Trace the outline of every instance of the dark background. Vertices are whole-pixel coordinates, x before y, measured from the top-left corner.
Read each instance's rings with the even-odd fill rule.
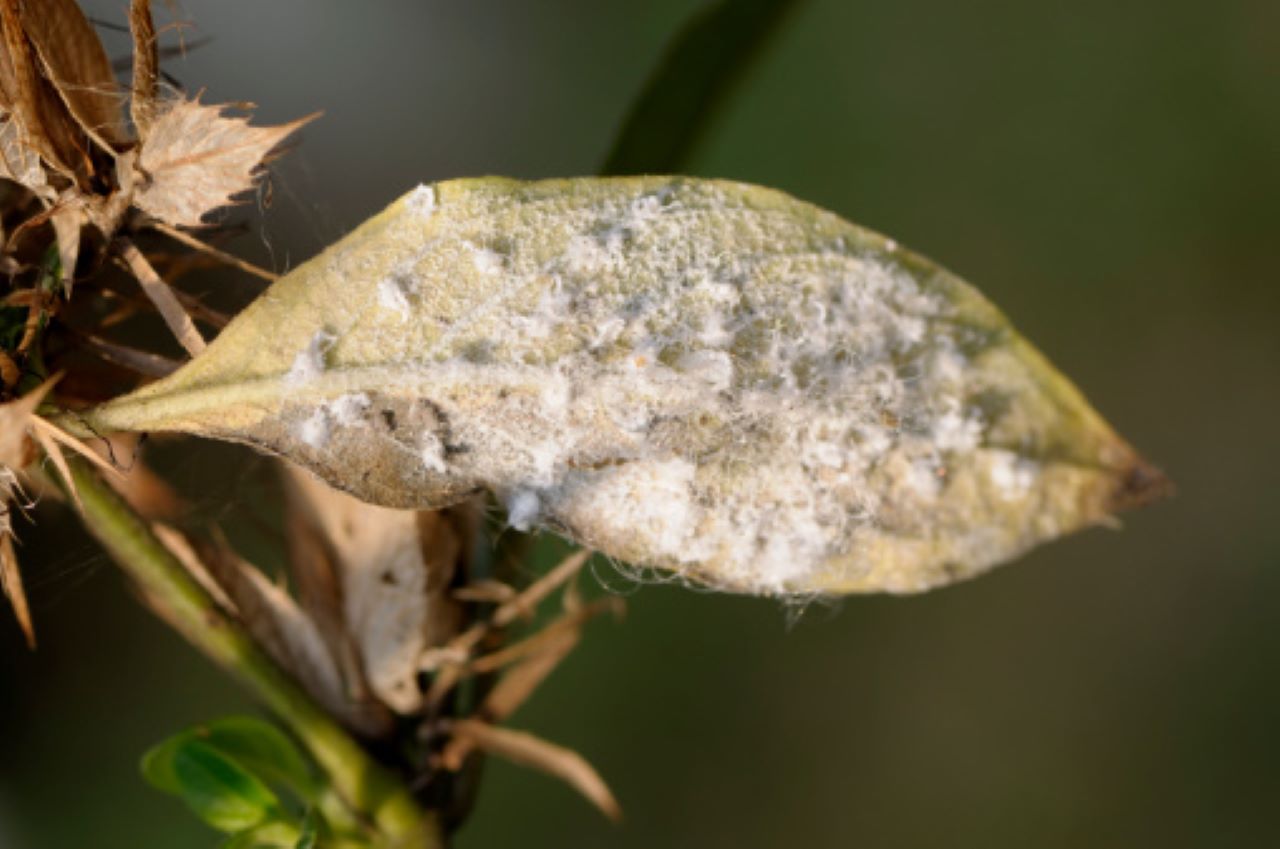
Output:
[[[1079,0],[1073,3],[814,0],[803,7],[749,74],[698,150],[690,171],[777,186],[893,236],[963,274],[994,300],[1182,490],[1176,499],[1127,518],[1124,532],[1085,532],[972,583],[916,598],[861,598],[810,610],[794,625],[778,603],[606,580],[630,595],[627,622],[595,625],[583,647],[514,722],[583,752],[612,783],[628,814],[616,829],[556,782],[497,762],[491,765],[477,812],[457,841],[462,849],[485,847],[1260,847],[1280,838],[1280,520],[1276,519],[1278,463],[1277,202],[1280,197],[1280,6],[1272,0]],[[169,68],[210,102],[255,99],[265,122],[325,110],[278,172],[272,211],[235,250],[281,269],[306,257],[421,180],[494,173],[526,177],[592,173],[665,42],[700,2],[603,3],[598,0],[433,2],[187,0],[186,13],[213,41]],[[29,655],[8,615],[0,616],[0,848],[15,849],[213,847],[218,837],[137,778],[138,754],[169,731],[249,705],[244,695],[136,606],[114,570],[53,506],[20,534],[42,648]],[[179,449],[178,477],[208,508],[253,511],[257,464],[246,455],[192,444]],[[86,4],[106,20],[124,21],[122,0]],[[238,470],[224,481],[207,476],[210,456]]]

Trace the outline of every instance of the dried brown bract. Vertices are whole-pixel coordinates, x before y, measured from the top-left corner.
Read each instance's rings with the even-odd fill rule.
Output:
[[[114,258],[127,268],[180,343],[193,355],[205,347],[188,301],[173,290],[134,241],[135,234],[157,225],[168,228],[208,226],[208,217],[254,189],[270,152],[308,119],[277,127],[252,127],[244,117],[227,117],[225,105],[207,105],[159,87],[158,33],[147,0],[133,0],[129,12],[134,44],[134,78],[131,93],[117,84],[111,62],[91,23],[73,0],[0,0],[0,180],[11,184],[0,195],[0,269],[9,277],[0,293],[0,506],[0,569],[6,590],[30,637],[31,632],[12,540],[12,511],[21,499],[17,475],[42,452],[68,480],[58,444],[97,457],[34,413],[48,386],[31,389],[49,376],[48,350],[81,350],[111,363],[152,363],[147,354],[96,336],[96,327],[59,335],[58,316],[75,295],[80,300],[104,296],[101,291],[74,291],[77,266],[99,266],[103,258]],[[64,396],[74,401],[78,380],[68,379]]]

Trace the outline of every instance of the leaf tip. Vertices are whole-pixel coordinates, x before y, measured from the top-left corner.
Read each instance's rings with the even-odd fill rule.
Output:
[[[1109,513],[1117,513],[1137,509],[1170,497],[1176,494],[1177,488],[1171,478],[1162,470],[1134,453],[1126,464],[1119,469],[1116,478],[1115,484],[1107,499],[1107,509]]]

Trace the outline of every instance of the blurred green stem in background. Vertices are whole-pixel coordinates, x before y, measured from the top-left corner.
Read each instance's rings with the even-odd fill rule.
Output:
[[[680,173],[717,109],[754,58],[777,31],[787,14],[800,4],[801,0],[720,0],[696,16],[674,38],[642,92],[635,101],[600,172],[601,176],[652,175]]]
[[[290,729],[324,771],[337,793],[362,817],[374,824],[388,849],[436,849],[446,844],[436,815],[418,807],[406,787],[374,761],[356,741],[306,695],[237,624],[230,620],[153,532],[150,526],[82,459],[69,459],[72,485],[77,493],[84,524],[140,589],[152,608],[201,652],[234,675]]]

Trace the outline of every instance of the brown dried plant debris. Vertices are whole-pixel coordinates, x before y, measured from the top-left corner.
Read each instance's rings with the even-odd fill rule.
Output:
[[[538,770],[561,780],[576,790],[612,821],[618,822],[622,817],[622,810],[610,789],[594,768],[578,753],[525,732],[513,729],[497,727],[483,721],[474,719],[461,719],[453,722],[451,726],[453,737],[443,756],[446,766],[455,770],[459,769],[466,754],[473,750],[478,750],[501,757],[516,764]]]
[[[8,259],[18,255],[21,237],[47,224],[54,235],[62,291],[70,297],[84,231],[94,232],[94,249],[122,258],[182,345],[193,355],[204,347],[188,313],[142,252],[133,246],[130,233],[156,225],[172,236],[181,228],[208,227],[211,215],[254,189],[273,150],[313,116],[276,127],[251,127],[247,117],[227,114],[230,105],[203,103],[160,88],[158,34],[148,0],[132,0],[128,11],[134,44],[133,83],[128,93],[116,83],[111,63],[91,24],[73,0],[0,0],[0,176],[30,191],[37,204],[10,228],[3,252]]]
[[[288,498],[290,571],[304,606],[320,625],[346,670],[349,686],[367,687],[378,700],[402,716],[421,713],[424,696],[419,683],[419,658],[454,637],[462,623],[461,604],[450,595],[456,574],[466,572],[469,543],[474,534],[474,511],[467,504],[447,511],[420,512],[371,506],[330,487],[303,470],[287,465],[284,470]]]
[[[36,452],[34,443],[30,436],[31,420],[44,391],[36,391],[9,403],[0,405],[0,584],[31,647],[35,648],[35,635],[13,544],[12,516],[23,496],[17,473],[35,459]]]
[[[202,105],[197,99],[173,101],[156,117],[139,149],[136,173],[142,178],[135,188],[132,200],[137,209],[159,221],[175,226],[198,227],[206,225],[209,213],[232,203],[234,197],[253,189],[258,169],[268,154],[296,130],[317,116],[311,115],[277,127],[251,127],[247,118],[226,115],[227,105]]]
[[[52,387],[56,378],[48,381],[15,400],[0,405],[0,586],[8,599],[30,646],[35,648],[35,634],[17,560],[12,523],[14,511],[23,509],[25,501],[22,479],[23,473],[43,455],[51,462],[74,499],[78,499],[62,449],[67,447],[103,467],[111,467],[82,442],[36,414],[36,409]]]
[[[520,592],[500,593],[505,599],[494,612],[436,651],[423,655],[422,667],[436,675],[426,701],[435,710],[464,678],[502,673],[478,705],[464,718],[440,720],[435,727],[447,740],[434,759],[434,766],[457,773],[475,753],[491,754],[560,779],[581,794],[611,820],[621,819],[621,808],[599,773],[578,753],[523,731],[497,727],[526,702],[579,643],[585,622],[605,612],[620,618],[626,608],[621,598],[609,597],[583,603],[575,580],[592,552],[581,549],[565,558],[561,563]],[[527,637],[504,648],[472,657],[485,638],[532,614],[552,591],[563,585],[562,613]],[[494,588],[486,585],[480,595],[482,599],[494,596]],[[456,593],[457,598],[474,596],[471,586]]]
[[[202,537],[156,523],[154,532],[227,614],[241,623],[303,687],[338,720],[367,739],[387,739],[406,718],[418,722],[424,739],[444,741],[428,763],[431,768],[457,771],[472,754],[488,753],[530,766],[565,781],[613,819],[620,811],[603,780],[580,755],[527,733],[495,727],[525,703],[577,645],[586,622],[605,611],[621,616],[623,602],[611,597],[583,603],[573,582],[591,553],[578,551],[522,591],[485,586],[480,594],[455,588],[455,575],[470,572],[465,542],[476,534],[479,510],[416,511],[382,508],[360,502],[327,486],[302,469],[285,467],[289,569],[293,592],[239,556],[217,531]],[[533,615],[544,600],[563,586],[562,612],[522,640],[483,655],[477,652],[488,640]],[[467,677],[497,675],[479,702],[457,714],[457,705],[445,699]],[[502,597],[495,610],[464,631],[463,607]],[[418,687],[423,674],[435,676],[426,694]]]
[[[18,397],[18,388],[45,374],[37,355],[42,335],[69,297],[83,247],[113,255],[126,267],[183,346],[193,355],[205,346],[192,318],[200,313],[162,278],[129,235],[135,230],[159,224],[171,236],[182,234],[175,228],[206,226],[208,216],[254,189],[270,152],[308,119],[277,127],[251,127],[245,117],[227,117],[225,105],[210,105],[159,90],[157,31],[148,0],[132,0],[129,12],[134,41],[134,77],[131,96],[117,84],[109,58],[90,23],[74,0],[0,0],[0,179],[27,190],[3,195],[4,237],[0,245],[0,267],[10,277],[0,305],[28,310],[16,340],[0,345],[0,403],[0,445],[0,577],[29,638],[33,639],[14,550],[11,512],[21,497],[18,475],[42,451],[64,478],[68,477],[60,447],[67,446],[107,466],[98,456],[33,413],[48,387]],[[96,347],[82,344],[93,328],[66,335],[68,340],[98,357],[118,361],[121,353],[146,354],[102,339]]]

